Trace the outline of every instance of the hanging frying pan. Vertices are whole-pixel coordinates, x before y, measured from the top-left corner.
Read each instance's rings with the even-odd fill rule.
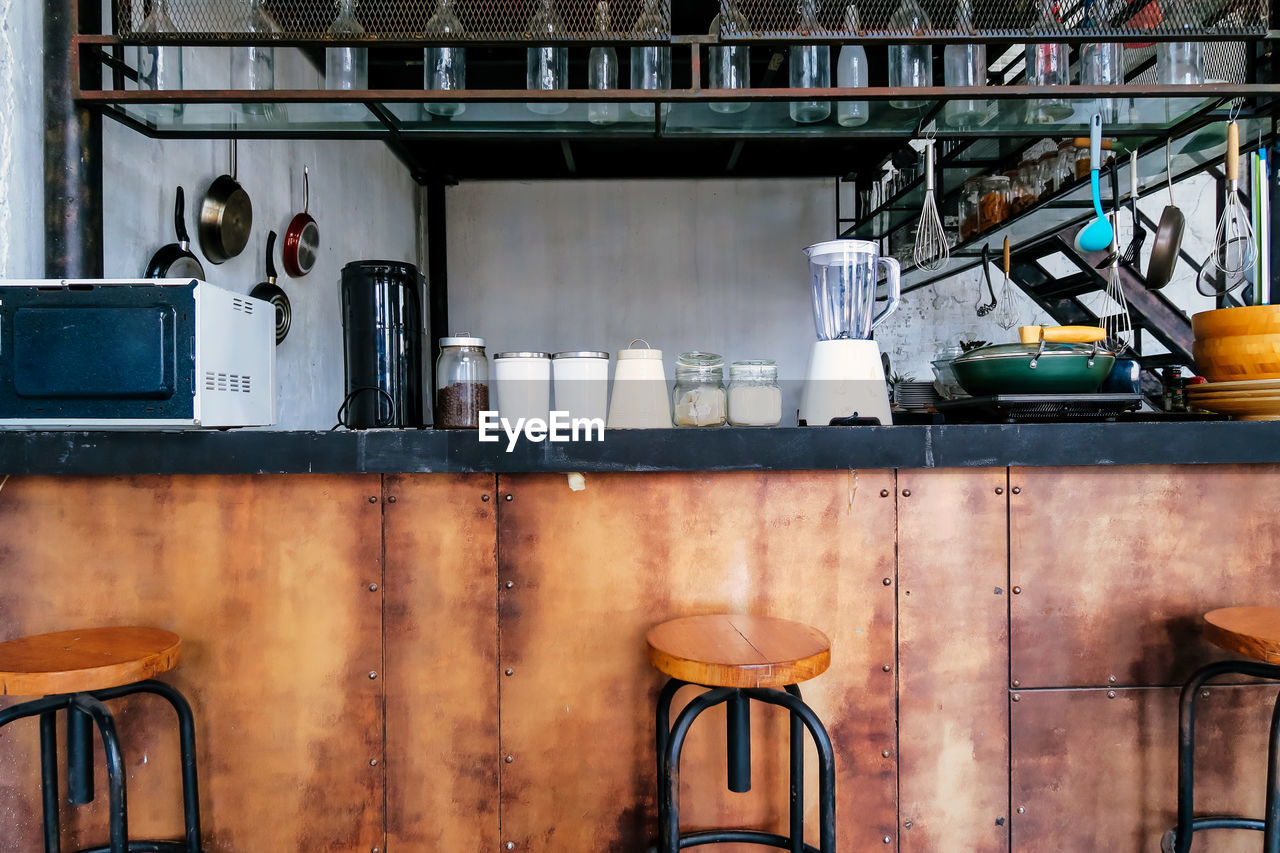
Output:
[[[309,178],[308,169],[304,165],[304,211],[293,216],[287,228],[282,249],[283,265],[290,276],[296,278],[307,274],[314,267],[319,241],[319,234],[317,222],[309,214]]]
[[[1152,251],[1149,259],[1145,284],[1148,289],[1156,290],[1165,286],[1171,279],[1177,262],[1185,225],[1185,217],[1174,202],[1172,185],[1170,144],[1166,141],[1166,170],[1169,198],[1169,203],[1164,209],[1160,218]]]
[[[207,190],[200,209],[198,228],[201,247],[207,259],[216,264],[220,264],[240,253],[248,243],[252,222],[252,208],[249,196],[236,179],[236,151],[235,140],[231,142],[231,173],[218,176]]]
[[[274,248],[277,235],[275,231],[269,231],[266,247],[266,280],[255,286],[249,295],[254,298],[265,300],[271,303],[275,309],[276,329],[275,334],[277,346],[283,341],[289,332],[291,324],[291,304],[283,289],[276,284],[277,274],[273,259]]]
[[[183,187],[179,186],[176,191],[175,218],[175,229],[177,242],[165,245],[154,253],[149,262],[144,273],[145,278],[191,278],[204,280],[205,276],[203,268],[196,256],[190,250],[190,240],[185,224],[185,199]]]

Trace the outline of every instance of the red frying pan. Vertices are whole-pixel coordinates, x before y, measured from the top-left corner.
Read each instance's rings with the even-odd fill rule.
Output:
[[[308,170],[304,165],[304,210],[294,216],[287,227],[282,250],[283,265],[291,277],[297,278],[309,273],[314,266],[319,243],[319,234],[317,222],[309,215],[309,177]]]

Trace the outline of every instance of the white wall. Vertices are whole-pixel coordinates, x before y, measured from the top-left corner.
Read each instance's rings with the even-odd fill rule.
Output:
[[[151,140],[109,119],[104,124],[104,222],[105,274],[109,277],[140,276],[153,252],[174,239],[172,219],[175,187],[182,184],[187,194],[187,225],[209,282],[245,294],[265,278],[265,243],[270,229],[278,233],[275,257],[279,284],[290,298],[294,318],[288,336],[278,348],[279,429],[327,429],[333,425],[343,394],[343,353],[339,295],[340,269],[350,260],[381,259],[417,262],[416,187],[405,168],[380,141],[321,141],[241,140],[238,144],[238,177],[253,204],[253,227],[249,243],[242,254],[218,266],[207,261],[199,246],[196,224],[201,198],[211,182],[230,167],[226,140]],[[310,212],[318,222],[321,244],[316,265],[304,278],[291,279],[280,261],[281,244],[290,219],[303,208],[303,164],[310,167]],[[187,78],[211,81],[229,75],[226,49],[185,52]],[[319,86],[319,75],[293,51],[278,51],[277,86]]]
[[[42,276],[44,264],[43,198],[43,125],[42,78],[43,4],[13,0],[0,0],[0,278],[29,278]]]

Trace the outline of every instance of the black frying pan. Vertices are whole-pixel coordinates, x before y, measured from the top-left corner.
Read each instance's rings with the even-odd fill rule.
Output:
[[[1145,283],[1147,288],[1154,290],[1164,287],[1172,277],[1178,258],[1185,225],[1185,217],[1174,203],[1172,185],[1170,144],[1166,141],[1166,169],[1169,197],[1169,203],[1162,212],[1149,262]]]
[[[190,249],[190,240],[185,224],[185,200],[183,187],[179,186],[176,191],[175,219],[176,243],[167,244],[153,254],[144,273],[145,278],[191,278],[204,280],[205,274],[201,263]]]
[[[273,258],[274,249],[277,235],[275,231],[269,231],[266,247],[266,280],[255,286],[249,295],[254,298],[261,299],[270,302],[275,309],[276,331],[276,344],[280,344],[288,334],[291,324],[291,304],[284,290],[276,284],[277,274]]]

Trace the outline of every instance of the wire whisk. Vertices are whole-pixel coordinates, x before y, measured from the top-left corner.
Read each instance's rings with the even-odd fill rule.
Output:
[[[1257,244],[1250,213],[1241,200],[1239,190],[1239,126],[1234,120],[1228,125],[1225,170],[1227,181],[1223,211],[1216,230],[1214,248],[1209,260],[1213,267],[1230,277],[1241,274],[1255,263],[1257,252]]]
[[[1124,292],[1119,273],[1120,252],[1117,236],[1109,258],[1108,281],[1104,297],[1112,303],[1104,309],[1107,313],[1103,319],[1103,328],[1106,334],[1105,342],[1107,347],[1118,354],[1131,347],[1133,338],[1133,328],[1127,301]],[[1112,211],[1113,226],[1118,226],[1118,211]]]
[[[925,192],[920,221],[917,229],[913,257],[915,265],[922,270],[939,271],[949,263],[950,253],[948,239],[938,210],[935,196],[934,157],[935,140],[929,137],[925,142]]]
[[[1013,290],[1010,273],[1011,268],[1010,241],[1007,235],[1004,240],[1003,251],[1003,266],[1004,278],[999,306],[996,313],[997,323],[1001,328],[1007,331],[1020,324],[1019,317],[1014,305]]]

